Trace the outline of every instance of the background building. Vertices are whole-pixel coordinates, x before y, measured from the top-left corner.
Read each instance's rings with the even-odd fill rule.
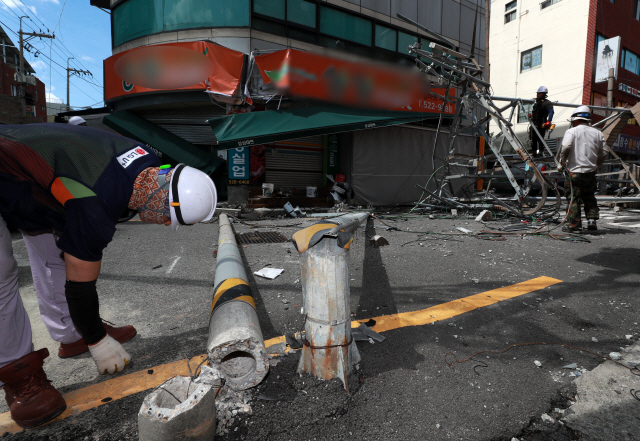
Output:
[[[0,26],[0,38],[2,49],[0,56],[0,123],[9,124],[42,123],[46,121],[47,112],[44,83],[34,76],[35,71],[28,62],[24,60],[25,74],[24,78],[16,75],[19,68],[20,52],[3,29]],[[21,99],[24,95],[24,105]],[[26,82],[20,81],[22,78]]]
[[[613,106],[632,106],[640,100],[640,70],[638,60],[640,53],[640,0],[498,0],[491,0],[490,65],[491,81],[495,96],[533,99],[538,88],[543,85],[549,88],[549,100],[566,103],[606,106],[607,82],[596,83],[596,63],[598,56],[598,42],[615,37],[621,38],[620,56],[617,63],[609,61],[610,67],[616,68],[618,73],[613,94]],[[640,154],[640,128],[635,120],[630,120],[615,146],[621,153]],[[554,121],[556,128],[550,135],[553,144],[569,127],[568,119],[573,109],[556,107]],[[527,126],[523,114],[528,109],[520,109],[516,131],[520,137],[525,138]],[[601,117],[595,116],[596,122]]]
[[[247,55],[291,48],[305,50],[330,49],[344,53],[353,58],[383,60],[409,65],[415,64],[406,47],[416,42],[427,44],[433,37],[396,17],[399,13],[452,40],[457,50],[468,54],[472,46],[474,23],[477,8],[476,57],[481,65],[485,65],[485,37],[484,0],[198,0],[187,2],[159,0],[91,0],[92,5],[111,10],[113,56],[139,48],[164,43],[208,41]],[[403,203],[415,200],[420,194],[414,183],[425,183],[431,172],[431,161],[421,160],[432,156],[422,151],[429,148],[428,124],[412,128],[379,129],[339,134],[340,163],[338,169],[355,186],[357,203]],[[217,151],[217,141],[207,120],[242,110],[233,103],[192,88],[186,90],[126,91],[130,85],[124,84],[124,90],[112,97],[106,96],[105,101],[115,114],[127,115],[119,120],[124,124],[135,119],[140,130],[127,123],[126,134],[153,145],[146,135],[153,127],[168,132],[204,152]],[[322,187],[326,171],[327,137],[321,135],[265,145],[263,155],[265,175],[257,183],[268,181],[278,187],[301,188],[311,185]],[[290,103],[272,99],[274,92],[261,81],[257,72],[252,72],[245,89],[253,99],[253,111],[281,108],[285,110]],[[357,182],[359,174],[387,180],[387,187],[394,188],[395,197],[381,197],[361,191],[366,181]],[[395,175],[383,178],[390,155],[409,146],[412,154],[401,158],[407,165]],[[375,163],[368,163],[365,171],[357,172],[360,156],[386,158]],[[460,137],[471,154],[475,148],[475,139]],[[105,64],[105,85],[117,74]],[[406,130],[406,135],[397,136],[397,130]]]

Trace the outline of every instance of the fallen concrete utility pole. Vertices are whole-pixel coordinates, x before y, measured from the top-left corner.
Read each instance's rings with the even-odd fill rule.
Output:
[[[351,371],[354,365],[360,361],[360,356],[351,332],[351,313],[349,283],[348,254],[354,233],[360,224],[368,218],[368,213],[356,213],[323,220],[312,226],[295,233],[292,239],[300,255],[303,304],[305,317],[303,347],[297,373],[309,373],[318,378],[325,379],[340,378],[348,392],[347,376]]]
[[[220,227],[219,240],[212,306],[209,327],[209,337],[207,346],[209,358],[213,365],[217,365],[225,377],[227,385],[234,390],[242,390],[255,386],[260,383],[267,373],[269,365],[264,345],[264,341],[255,307],[255,303],[253,298],[235,236],[227,215],[221,214],[219,218]]]

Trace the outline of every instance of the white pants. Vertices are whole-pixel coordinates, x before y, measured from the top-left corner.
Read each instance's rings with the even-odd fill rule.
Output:
[[[43,234],[36,236],[23,236],[28,253],[34,285],[36,290],[40,314],[53,340],[63,343],[72,343],[82,338],[74,326],[70,317],[64,289],[66,279],[65,264],[56,245],[52,234]],[[8,364],[33,351],[31,325],[19,293],[18,284],[18,265],[13,255],[11,235],[2,217],[0,215],[0,367]]]

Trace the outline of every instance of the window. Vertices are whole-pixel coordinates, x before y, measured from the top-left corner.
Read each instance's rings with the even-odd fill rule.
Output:
[[[312,0],[252,0],[251,28],[273,34],[326,47],[335,48],[368,57],[376,57],[394,62],[407,61],[409,56],[407,47],[419,41],[419,36],[403,31],[390,23],[375,23],[367,17],[363,17],[349,11],[339,10]],[[169,0],[154,0],[167,2]],[[423,38],[423,43],[428,42]]]
[[[11,92],[12,96],[18,96],[18,87],[16,85],[12,84],[11,87]]]
[[[520,106],[519,105],[517,121],[519,123],[526,123],[528,122],[527,117],[527,115],[532,114],[533,104],[524,104],[524,107]]]
[[[622,52],[622,58],[621,67],[628,71],[640,76],[640,57],[634,53],[628,50],[624,49]]]
[[[418,37],[399,31],[398,34],[398,52],[408,54],[408,46],[412,45],[418,42]]]
[[[375,46],[386,49],[392,51],[396,51],[397,45],[397,31],[393,29],[381,25],[375,24]]]
[[[635,19],[640,21],[640,0],[635,0],[634,5],[633,15]]]
[[[287,0],[287,17],[288,21],[310,27],[315,28],[316,26],[316,4],[303,0]]]
[[[372,41],[372,24],[369,20],[327,7],[320,6],[320,31],[325,34],[365,45],[370,46]]]
[[[541,10],[542,9],[544,9],[548,7],[561,1],[562,0],[546,0],[540,3]]]
[[[285,20],[285,0],[254,0],[253,9],[254,12],[260,14],[272,17],[283,20]]]
[[[162,2],[154,0],[128,0],[116,8],[112,11],[113,17],[112,21],[113,25],[113,40],[114,48],[127,41],[150,34],[162,32],[163,28],[162,23]]]
[[[505,24],[510,22],[516,19],[517,7],[517,0],[515,0],[505,5]]]
[[[163,15],[165,31],[171,30],[184,29],[203,27],[236,27],[249,25],[249,0],[182,0],[178,2],[172,2],[164,1],[164,10]],[[155,1],[160,4],[160,0]]]
[[[171,30],[188,29],[204,27],[234,27],[249,26],[250,6],[250,0],[184,0],[171,2],[163,0],[128,0],[120,3],[112,12],[112,34],[114,47],[139,37]]]
[[[538,67],[541,66],[542,52],[542,46],[526,51],[522,52],[521,59],[521,72],[525,72]]]

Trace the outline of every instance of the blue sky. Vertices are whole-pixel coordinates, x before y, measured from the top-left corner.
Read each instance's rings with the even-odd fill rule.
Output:
[[[33,46],[30,53],[25,51],[25,58],[31,64],[40,80],[44,82],[49,97],[66,102],[66,75],[67,57],[74,57],[69,63],[70,67],[91,72],[93,77],[86,75],[80,78],[76,76],[71,76],[70,101],[71,107],[103,107],[103,76],[102,61],[111,55],[110,15],[95,7],[90,6],[90,0],[33,0],[0,0],[0,24],[18,47],[19,16],[29,15],[30,19],[23,19],[23,31],[30,32],[55,33],[55,40],[35,38],[28,42]],[[35,57],[37,51],[41,52]]]

